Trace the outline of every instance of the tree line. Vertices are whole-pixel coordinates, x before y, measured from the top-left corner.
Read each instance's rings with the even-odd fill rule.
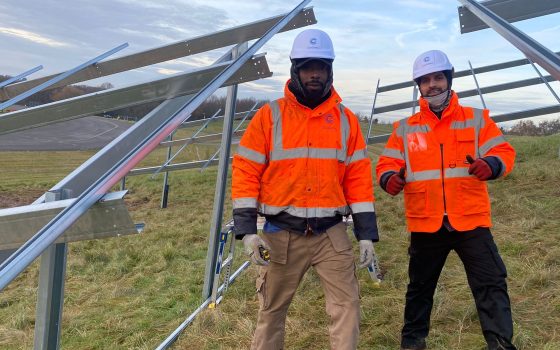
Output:
[[[560,132],[560,118],[553,120],[548,120],[542,121],[538,124],[531,120],[522,120],[517,123],[507,130],[502,130],[506,134],[512,135],[529,136],[543,136],[555,134]]]

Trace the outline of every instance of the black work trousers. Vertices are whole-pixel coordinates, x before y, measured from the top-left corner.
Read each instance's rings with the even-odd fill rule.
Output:
[[[513,330],[510,302],[507,290],[506,279],[507,275],[505,267],[489,229],[481,227],[470,231],[454,231],[450,232],[443,226],[437,233],[412,232],[409,250],[409,283],[406,295],[406,303],[404,317],[404,326],[402,332],[402,346],[413,348],[415,344],[421,344],[427,336],[429,331],[430,316],[433,304],[433,297],[440,274],[450,251],[455,250],[464,265],[469,285],[473,294],[483,334],[488,344],[488,349],[516,349],[511,343]]]

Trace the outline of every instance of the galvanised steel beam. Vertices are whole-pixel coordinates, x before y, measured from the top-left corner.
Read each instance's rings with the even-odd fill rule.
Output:
[[[186,128],[190,127],[197,126],[204,124],[208,118],[203,118],[205,119],[201,119],[190,121],[188,121],[182,124],[183,125],[179,128]],[[236,112],[235,117],[235,119],[242,119],[248,111],[243,111],[245,112]],[[222,116],[216,116],[213,121],[219,121],[219,120],[224,118],[223,114]],[[249,115],[249,121],[252,117],[252,115]],[[255,112],[251,112],[251,114],[257,113]]]
[[[269,28],[286,15],[285,14],[246,24],[229,29],[181,41],[154,49],[148,50],[99,63],[55,84],[51,88],[67,85],[150,65],[212,50],[259,38],[263,36]],[[0,102],[9,99],[57,75],[53,75],[8,86],[0,90]],[[312,8],[306,8],[300,12],[283,27],[280,32],[286,31],[318,23]]]
[[[167,166],[163,167],[162,171],[170,171],[192,169],[196,169],[201,168],[206,164],[207,160],[202,160],[200,161],[195,161],[182,163],[168,164]],[[131,170],[126,176],[134,176],[139,175],[152,174],[156,170],[160,168],[160,166],[155,166],[151,167],[139,168]],[[215,165],[219,163],[219,159],[215,159],[208,164],[210,165]],[[221,134],[219,134],[220,138],[221,140]],[[232,159],[230,156],[230,162]]]
[[[18,82],[26,77],[31,74],[44,68],[42,67],[44,66],[40,65],[38,66],[33,68],[18,75],[0,82],[0,87],[2,87],[6,86],[15,82]]]
[[[138,233],[125,204],[123,198],[127,191],[120,191],[107,194],[97,203],[93,206],[62,235],[54,243],[62,243],[127,235]],[[71,204],[76,199],[66,199],[64,200],[52,201],[39,204],[34,204],[0,210],[0,250],[18,248],[23,244],[67,206]]]
[[[560,81],[560,57],[518,29],[513,26],[482,4],[474,0],[458,0],[466,8],[508,41],[533,61],[537,63],[543,68],[549,72],[555,79]],[[532,3],[536,1],[527,1],[524,3]],[[556,0],[555,3],[559,2]]]
[[[530,86],[544,83],[541,78],[530,78],[528,79],[518,81],[495,85],[486,87],[480,89],[480,93],[484,94],[509,90],[517,88]],[[391,111],[399,110],[413,107],[415,101],[406,102],[400,103],[379,107],[375,110],[375,114],[385,113]],[[473,89],[471,90],[467,90],[457,93],[458,97],[469,97],[477,95],[479,93],[477,89]],[[546,76],[542,78],[548,82],[556,80],[552,77]]]
[[[129,46],[127,42],[106,52],[86,62],[81,64],[70,70],[58,75],[54,76],[38,85],[14,97],[7,101],[0,103],[0,110],[1,110],[18,102],[40,91],[52,86],[57,83],[67,78],[89,66],[93,65],[107,57]]]
[[[265,43],[291,20],[311,0],[305,0],[270,29],[245,52],[218,75],[190,100],[185,104],[179,105],[171,115],[149,132],[148,136],[138,143],[134,143],[128,153],[122,158],[117,160],[111,168],[99,178],[96,177],[89,187],[78,196],[76,201],[67,207],[5,261],[0,266],[0,290],[2,290],[44,251],[66,230],[138,163],[143,159],[188,118],[194,110],[198,107],[221,86],[253,56]],[[136,130],[142,123],[137,123],[124,134],[130,134],[131,130]],[[111,143],[112,147],[119,147]]]
[[[0,115],[0,135],[30,128],[82,117],[144,103],[163,100],[183,95],[192,94],[199,90],[230,64],[226,62],[167,78],[118,89],[112,89],[81,96],[61,101]],[[226,81],[225,85],[236,84],[268,77],[272,75],[263,54],[259,54],[249,60],[233,75]]]
[[[507,113],[499,115],[494,116],[490,115],[495,122],[502,122],[509,121],[538,116],[551,114],[560,112],[560,105],[553,105],[551,106],[543,107],[527,110],[515,112]]]
[[[167,141],[161,142],[163,143],[158,146],[162,147],[173,146],[186,143],[187,142],[190,144],[199,143],[197,144],[202,144],[216,141],[221,140],[221,133],[216,133],[214,134],[210,134],[193,138],[181,139],[171,141]],[[241,137],[246,129],[241,129],[243,130],[238,130],[233,133],[234,137]]]
[[[550,14],[560,12],[560,0],[490,0],[490,1],[479,2],[497,15],[501,17],[508,22],[514,22],[541,16]],[[458,8],[461,33],[463,34],[489,28],[489,26],[480,19],[467,8],[464,5]]]
[[[526,59],[522,59],[511,61],[475,68],[473,70],[475,74],[479,74],[504,69],[525,65],[530,63],[528,59],[524,58]],[[379,87],[379,92],[384,92],[391,91],[408,87],[412,87],[416,83],[412,80],[408,81]],[[472,75],[471,69],[467,70],[459,71],[454,73],[454,79],[468,76]],[[554,52],[559,56],[560,52]]]

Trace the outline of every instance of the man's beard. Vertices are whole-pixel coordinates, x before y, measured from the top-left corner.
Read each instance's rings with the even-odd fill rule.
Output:
[[[324,89],[325,84],[320,82],[315,82],[313,83],[321,84],[320,88],[311,90],[307,88],[307,86],[304,87],[306,97],[310,99],[315,100],[319,99],[323,97],[325,92]]]

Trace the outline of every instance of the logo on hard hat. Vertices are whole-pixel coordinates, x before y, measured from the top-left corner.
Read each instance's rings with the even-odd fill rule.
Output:
[[[317,43],[317,38],[311,38],[310,40],[310,44],[312,45],[316,45]]]
[[[430,61],[430,57],[428,56],[427,55],[424,59],[424,62],[429,62]]]

